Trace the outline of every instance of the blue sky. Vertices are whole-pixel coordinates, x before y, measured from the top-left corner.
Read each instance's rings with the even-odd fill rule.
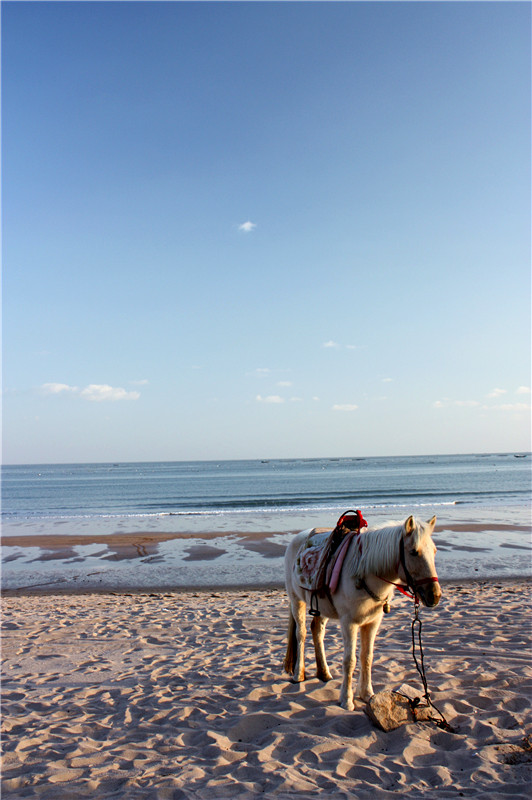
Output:
[[[530,4],[509,2],[449,3],[2,2],[3,325],[4,463],[344,456],[530,450]]]

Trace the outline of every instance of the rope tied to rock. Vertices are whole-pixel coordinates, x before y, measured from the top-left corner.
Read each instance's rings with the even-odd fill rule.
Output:
[[[456,732],[455,728],[449,724],[442,712],[435,706],[431,699],[425,672],[424,655],[421,636],[422,628],[422,623],[419,614],[419,601],[416,595],[414,603],[415,609],[411,628],[412,638],[412,653],[416,668],[421,678],[424,690],[424,698],[429,706],[439,715],[440,719],[433,717],[432,719],[442,729],[452,733]],[[409,700],[415,720],[416,710],[420,703],[420,697],[415,700]],[[416,626],[417,628],[417,643],[419,650],[419,662],[416,653]]]

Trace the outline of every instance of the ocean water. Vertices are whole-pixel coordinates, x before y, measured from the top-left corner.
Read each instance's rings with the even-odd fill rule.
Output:
[[[25,522],[94,520],[126,518],[142,522],[157,517],[167,525],[169,516],[193,527],[195,517],[209,517],[209,523],[219,518],[244,514],[258,530],[264,530],[261,521],[273,513],[289,518],[301,514],[333,515],[353,506],[369,511],[403,508],[413,512],[424,507],[434,508],[461,505],[472,507],[529,507],[531,490],[531,459],[510,454],[418,457],[313,459],[297,460],[185,462],[8,466],[2,467],[2,519],[4,523]]]
[[[78,547],[75,559],[49,559],[48,565],[36,556],[29,558],[31,548],[4,547],[3,585],[9,584],[13,573],[26,568],[26,577],[50,575],[52,567],[61,568],[64,575],[82,561],[87,569],[103,565],[95,539],[108,533],[194,534],[197,558],[190,558],[190,540],[161,543],[156,559],[147,556],[139,562],[147,568],[134,580],[141,581],[153,570],[153,586],[166,568],[168,582],[174,574],[177,583],[239,583],[243,569],[253,582],[282,582],[281,551],[294,531],[310,527],[333,528],[339,515],[349,508],[360,508],[371,526],[413,515],[427,519],[436,513],[440,530],[435,538],[447,577],[475,574],[530,574],[531,455],[507,453],[503,454],[377,458],[338,458],[279,460],[6,466],[2,468],[2,534],[20,539],[33,534],[76,535],[87,536],[87,545]],[[246,534],[268,534],[270,550],[248,547],[242,559]],[[132,564],[123,564],[115,580],[122,580]],[[104,569],[119,568],[110,558]]]

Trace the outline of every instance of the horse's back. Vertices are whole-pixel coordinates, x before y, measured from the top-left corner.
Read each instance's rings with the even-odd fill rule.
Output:
[[[287,548],[285,555],[285,578],[287,591],[295,591],[299,594],[302,588],[296,578],[296,562],[301,549],[310,538],[322,534],[330,534],[330,529],[326,528],[309,528],[295,535],[291,540]]]
[[[312,535],[324,533],[330,533],[330,529],[326,528],[309,528],[294,535],[287,547],[285,555],[285,563],[290,562],[292,565],[302,544]]]
[[[285,556],[285,564],[287,569],[293,565],[295,558],[300,547],[306,539],[312,532],[315,529],[307,529],[300,532],[292,537],[286,549]]]

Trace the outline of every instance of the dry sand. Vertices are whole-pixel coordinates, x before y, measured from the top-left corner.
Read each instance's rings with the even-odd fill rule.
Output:
[[[449,734],[432,723],[410,724],[386,734],[372,725],[360,700],[353,713],[338,707],[342,645],[337,625],[331,621],[325,644],[335,679],[326,685],[313,678],[300,685],[291,684],[282,671],[287,604],[284,593],[278,590],[215,592],[9,596],[3,598],[3,798],[98,799],[103,798],[206,798],[355,798],[361,800],[403,796],[410,798],[529,798],[531,787],[530,706],[532,679],[530,628],[530,586],[525,582],[479,582],[444,585],[444,599],[436,610],[421,609],[428,682],[434,701],[458,732]],[[397,688],[404,682],[420,687],[410,651],[411,603],[398,597],[377,638],[374,671],[374,689]]]

